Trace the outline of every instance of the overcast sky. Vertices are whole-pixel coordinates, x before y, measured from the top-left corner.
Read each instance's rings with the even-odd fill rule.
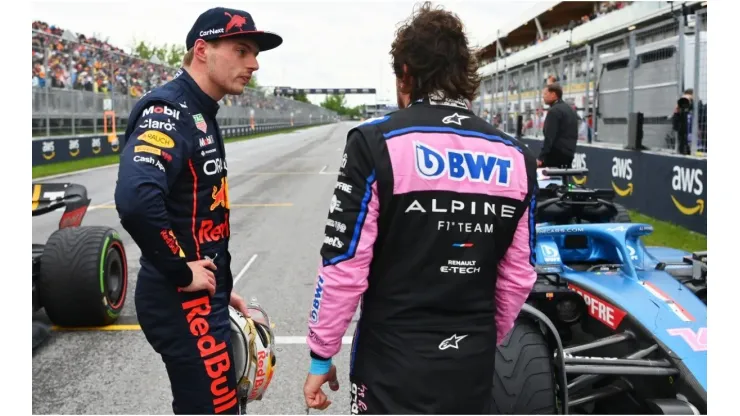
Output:
[[[31,18],[90,36],[96,35],[129,52],[134,39],[152,42],[158,45],[175,43],[184,44],[186,35],[199,14],[211,7],[220,6],[245,10],[252,14],[258,29],[273,31],[283,36],[284,42],[279,48],[259,55],[260,68],[256,73],[258,84],[269,86],[288,86],[296,88],[377,88],[377,101],[395,103],[395,86],[388,53],[398,24],[410,15],[416,1],[393,0],[355,1],[263,1],[259,2],[145,1],[138,0],[125,2],[107,1],[59,1],[33,2]],[[509,25],[537,3],[533,1],[461,0],[447,0],[433,2],[458,14],[464,23],[471,45],[482,45],[495,39],[496,29]],[[351,105],[376,102],[376,97],[371,95],[347,95],[347,102]],[[323,101],[323,96],[314,95],[307,98],[316,103]]]

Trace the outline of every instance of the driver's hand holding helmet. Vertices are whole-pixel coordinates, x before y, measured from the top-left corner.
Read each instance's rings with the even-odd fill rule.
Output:
[[[268,387],[273,376],[276,360],[274,352],[274,336],[269,318],[263,308],[253,301],[245,305],[248,315],[247,317],[235,307],[230,305],[229,310],[231,330],[231,336],[234,352],[234,360],[237,383],[237,393],[241,402],[249,403],[255,400],[261,400]]]

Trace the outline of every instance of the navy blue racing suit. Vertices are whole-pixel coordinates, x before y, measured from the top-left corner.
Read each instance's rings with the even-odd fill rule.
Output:
[[[189,74],[182,68],[172,81],[145,94],[130,113],[115,192],[115,201],[122,225],[141,249],[140,269],[135,294],[136,310],[141,327],[149,343],[162,356],[171,382],[174,413],[237,413],[236,384],[230,340],[228,305],[233,284],[228,246],[230,232],[228,187],[224,144],[215,118],[219,104],[202,91]],[[192,282],[192,272],[186,262],[212,258],[216,266],[216,294],[211,297],[207,291],[185,292],[181,290]]]

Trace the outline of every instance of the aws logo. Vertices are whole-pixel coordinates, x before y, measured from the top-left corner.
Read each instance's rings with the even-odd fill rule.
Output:
[[[97,154],[101,152],[102,149],[101,144],[101,139],[99,138],[93,138],[91,143],[92,149],[93,154]]]
[[[78,156],[80,152],[80,148],[79,139],[69,140],[69,152],[70,156],[74,157]]]
[[[626,188],[622,189],[612,179],[612,187],[619,196],[625,197],[633,194],[634,186],[631,182],[633,175],[632,166],[632,160],[629,158],[625,158],[613,157],[612,175],[614,179],[622,179],[628,181]]]
[[[55,145],[54,141],[45,141],[43,142],[42,143],[42,155],[46,160],[50,160],[54,158],[55,156]]]
[[[111,146],[111,148],[113,152],[117,152],[119,151],[120,143],[118,137],[115,135],[114,134],[112,138],[109,138],[109,142]]]
[[[701,196],[704,191],[703,180],[702,182],[703,171],[700,169],[685,168],[680,166],[674,166],[673,169],[672,187],[674,191],[688,193],[697,196]],[[679,211],[685,215],[703,214],[706,202],[701,198],[697,198],[694,205],[684,205],[673,195],[671,195],[672,201]]]
[[[107,135],[107,140],[110,145],[113,152],[118,152],[120,143],[118,137],[115,133],[111,133]]]
[[[586,154],[582,153],[575,153],[574,158],[572,162],[572,169],[587,169]],[[577,185],[584,185],[587,181],[587,176],[580,178],[573,176],[572,178],[574,183]]]

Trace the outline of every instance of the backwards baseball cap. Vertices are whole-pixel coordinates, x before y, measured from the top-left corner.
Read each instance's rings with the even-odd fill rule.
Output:
[[[186,41],[186,49],[189,50],[193,47],[197,39],[202,39],[206,41],[229,37],[244,37],[253,40],[258,44],[260,51],[264,51],[273,49],[282,44],[283,40],[279,35],[269,32],[257,30],[255,23],[251,15],[247,12],[239,10],[220,7],[216,7],[208,10],[201,14],[195,22],[187,36]]]

